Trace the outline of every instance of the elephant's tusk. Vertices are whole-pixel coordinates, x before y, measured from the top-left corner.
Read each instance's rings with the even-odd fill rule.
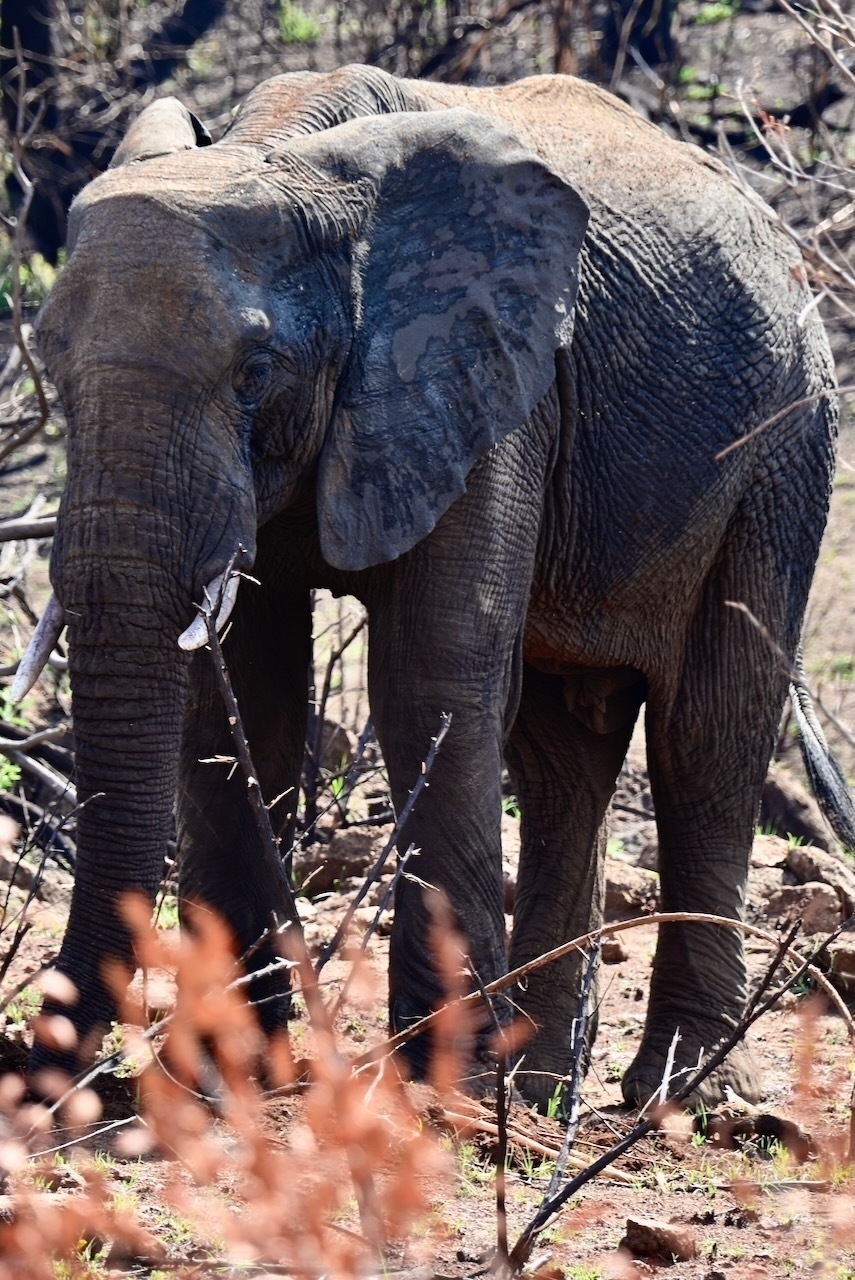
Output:
[[[27,648],[19,664],[10,692],[12,704],[20,702],[33,686],[50,658],[52,652],[65,626],[65,611],[56,596],[52,594],[42,616],[37,625]]]
[[[179,646],[182,650],[190,652],[203,648],[208,641],[207,617],[222,593],[222,598],[216,621],[217,631],[221,630],[229,618],[235,604],[240,580],[239,575],[231,572],[223,587],[223,580],[230,571],[226,570],[211,581],[204,591],[204,603],[199,606],[202,611],[180,635],[178,641]]]

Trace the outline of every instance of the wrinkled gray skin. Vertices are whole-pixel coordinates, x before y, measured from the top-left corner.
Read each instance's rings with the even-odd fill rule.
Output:
[[[68,477],[52,564],[53,587],[68,616],[79,791],[79,871],[59,964],[82,994],[71,1009],[85,1060],[114,1010],[100,975],[105,957],[130,957],[115,899],[130,887],[154,895],[177,791],[182,894],[225,912],[242,950],[283,910],[278,885],[262,861],[241,778],[200,760],[233,750],[206,651],[189,658],[176,645],[205,587],[239,546],[260,585],[242,584],[226,651],[267,798],[297,786],[305,731],[311,587],[355,594],[371,611],[370,700],[399,808],[446,710],[453,726],[401,843],[422,849],[417,874],[449,894],[483,983],[506,968],[500,856],[500,772],[504,752],[521,802],[523,847],[510,964],[523,962],[599,921],[603,894],[601,822],[643,701],[660,840],[663,908],[740,916],[753,826],[788,676],[767,642],[730,601],[744,602],[787,656],[794,653],[828,503],[835,418],[830,357],[793,248],[700,151],[667,139],[606,93],[570,78],[544,77],[482,91],[395,80],[374,69],[346,68],[329,75],[283,75],[260,85],[213,147],[177,102],[158,103],[139,118],[110,171],[87,187],[73,207],[70,260],[37,322],[40,345],[70,416]],[[747,983],[740,939],[733,930],[671,926],[661,929],[643,1043],[623,1082],[630,1101],[655,1089],[676,1027],[678,1067],[715,1043],[742,1012]],[[395,1028],[424,1013],[436,997],[421,889],[405,882],[398,896],[391,955],[391,1017]],[[566,1071],[578,965],[570,959],[534,975],[514,997],[539,1028],[525,1055],[532,1072]],[[728,1084],[750,1099],[759,1087],[747,1050],[738,1050],[702,1091],[710,1101]],[[542,1104],[554,1082],[535,1074],[520,1082]],[[263,1006],[268,1027],[284,1016],[285,999]],[[717,461],[718,451],[745,435],[747,444]]]

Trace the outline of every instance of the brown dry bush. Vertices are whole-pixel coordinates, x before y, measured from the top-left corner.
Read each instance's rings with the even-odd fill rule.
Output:
[[[235,981],[235,961],[229,931],[209,912],[197,911],[180,940],[153,929],[147,905],[131,898],[125,906],[141,967],[174,970],[178,995],[165,1037],[128,1033],[127,1051],[148,1059],[137,1079],[140,1123],[122,1133],[115,1149],[129,1156],[154,1155],[176,1162],[163,1190],[164,1202],[206,1238],[218,1241],[217,1266],[251,1267],[254,1275],[271,1269],[301,1276],[362,1277],[381,1268],[388,1249],[431,1211],[426,1190],[448,1167],[436,1133],[423,1125],[390,1058],[356,1070],[341,1049],[326,1001],[305,958],[294,963],[297,987],[307,1009],[311,1031],[310,1060],[297,1068],[286,1035],[264,1044],[253,1012]],[[89,1156],[78,1150],[75,1161],[78,1185],[73,1194],[48,1194],[39,1183],[56,1178],[53,1162],[36,1154],[50,1124],[47,1108],[21,1104],[21,1080],[7,1076],[0,1083],[0,1103],[7,1133],[0,1151],[11,1189],[0,1233],[0,1278],[55,1279],[57,1260],[86,1271],[80,1255],[95,1252],[114,1265],[135,1259],[153,1266],[176,1265],[136,1214],[112,1204],[107,1181]],[[265,1093],[255,1075],[263,1059],[267,1087],[299,1097],[285,1137],[273,1130],[265,1117]],[[58,1107],[65,1126],[91,1128],[99,1104],[91,1091],[70,1091]],[[446,1013],[446,1051],[438,1056],[437,1083],[454,1082],[460,1069],[450,1047],[461,1043],[462,1022],[452,1009]],[[145,1024],[144,1004],[126,996],[121,1016],[139,1026]],[[353,1229],[341,1226],[355,1199],[359,1221]]]

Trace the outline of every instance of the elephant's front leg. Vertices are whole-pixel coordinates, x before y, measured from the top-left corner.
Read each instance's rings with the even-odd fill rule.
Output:
[[[460,931],[459,983],[465,990],[472,990],[478,980],[486,984],[505,972],[506,960],[501,868],[498,777],[501,759],[496,735],[487,724],[471,724],[472,706],[455,699],[450,730],[431,773],[429,790],[424,791],[398,845],[401,853],[412,844],[419,853],[407,864],[416,879],[403,878],[397,890],[390,956],[390,1020],[393,1030],[400,1031],[438,1006],[447,993],[448,973],[439,979],[435,967],[436,947],[447,918],[440,895],[451,905],[453,926]],[[413,715],[412,751],[392,754],[397,766],[390,767],[396,811],[400,810],[406,798],[405,774],[413,783],[419,775],[418,755],[426,755],[430,737],[438,727],[438,714]],[[426,1073],[432,1041],[427,1036],[414,1041],[405,1052],[418,1075]],[[477,1059],[492,1028],[491,1020],[479,1013]],[[506,1022],[508,1009],[498,1001],[496,1012]],[[473,757],[480,761],[476,770],[472,767]],[[421,752],[414,749],[418,742],[424,743]]]
[[[287,918],[281,874],[263,845],[248,798],[247,781],[241,769],[222,763],[205,763],[216,757],[234,757],[235,750],[224,705],[214,677],[212,654],[206,649],[194,658],[192,689],[185,725],[180,776],[178,815],[179,879],[182,906],[191,902],[216,910],[230,926],[239,955],[253,944],[275,923]],[[308,592],[295,590],[282,595],[269,588],[263,562],[255,566],[261,585],[242,583],[232,627],[223,648],[264,800],[282,797],[271,809],[272,826],[287,851],[293,830],[305,741],[308,662],[310,658],[311,624]],[[270,1031],[286,1019],[288,1008],[287,983],[269,976],[250,985],[249,998],[258,1002],[261,1024]],[[268,943],[254,950],[251,968],[265,969],[277,955],[276,947]]]
[[[506,728],[515,711],[519,694],[521,638],[532,575],[542,500],[544,457],[520,457],[526,439],[512,436],[480,463],[470,477],[468,492],[450,510],[427,540],[376,575],[371,593],[370,692],[372,709],[390,777],[396,811],[401,812],[445,712],[453,717],[424,789],[398,841],[401,854],[412,844],[420,852],[408,865],[416,879],[403,879],[398,890],[391,944],[390,1011],[393,1028],[400,1030],[428,1013],[443,996],[431,949],[432,901],[437,890],[450,902],[467,954],[460,959],[478,976],[466,979],[467,987],[499,977],[506,965],[500,844],[502,751]],[[423,1074],[430,1049],[428,1038],[418,1038],[407,1049],[413,1068]]]

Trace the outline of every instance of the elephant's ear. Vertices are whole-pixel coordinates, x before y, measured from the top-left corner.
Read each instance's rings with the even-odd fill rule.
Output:
[[[342,124],[311,141],[338,153],[339,168],[368,180],[374,194],[354,248],[354,343],[319,466],[318,501],[321,543],[325,559],[338,568],[357,569],[398,557],[427,535],[464,488],[471,466],[495,443],[524,424],[555,379],[555,352],[571,341],[580,252],[589,211],[577,193],[514,135],[470,110],[456,110],[392,115]]]
[[[150,103],[140,114],[131,126],[111,159],[110,169],[135,161],[139,161],[211,144],[211,135],[201,122],[175,97],[166,97]]]

